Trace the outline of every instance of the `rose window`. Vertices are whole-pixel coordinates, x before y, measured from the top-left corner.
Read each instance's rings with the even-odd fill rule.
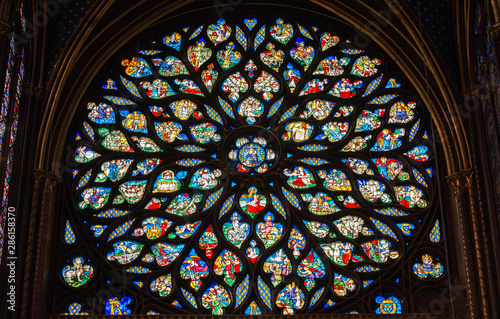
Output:
[[[59,271],[64,286],[91,296],[98,289],[119,281],[122,289],[105,296],[98,312],[105,314],[160,313],[242,314],[358,313],[397,313],[406,311],[405,286],[399,274],[404,269],[415,283],[436,280],[447,271],[439,248],[413,253],[425,240],[430,247],[441,239],[439,221],[433,215],[433,153],[427,129],[430,124],[423,105],[395,64],[375,48],[354,48],[348,36],[327,25],[304,25],[285,18],[258,19],[249,17],[235,23],[221,20],[169,30],[134,52],[122,54],[108,63],[82,102],[75,120],[78,132],[71,144],[71,207],[65,227],[65,247]],[[76,242],[87,248],[73,252]]]

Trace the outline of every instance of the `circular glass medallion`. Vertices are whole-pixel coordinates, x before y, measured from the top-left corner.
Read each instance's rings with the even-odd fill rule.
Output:
[[[265,151],[263,147],[258,144],[254,143],[245,144],[239,151],[238,158],[241,164],[248,168],[256,167],[263,163],[265,159]]]
[[[236,129],[229,135],[224,144],[225,153],[235,169],[235,173],[244,173],[249,174],[264,173],[272,167],[276,160],[280,148],[279,141],[274,134],[267,129],[255,126],[250,127],[246,126],[244,132],[240,129]]]

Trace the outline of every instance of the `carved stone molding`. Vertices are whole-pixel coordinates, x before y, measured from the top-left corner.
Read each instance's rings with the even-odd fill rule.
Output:
[[[463,90],[461,94],[464,99],[466,99],[470,97],[477,97],[479,94],[479,90],[478,86],[474,86],[468,89]]]
[[[0,36],[1,36],[5,34],[9,31],[10,27],[10,25],[6,22],[4,20],[0,20]]]
[[[491,39],[496,39],[500,37],[500,23],[497,23],[489,28],[490,36],[493,38]]]
[[[453,186],[455,196],[459,195],[463,195],[467,190],[470,185],[471,179],[473,173],[473,169],[469,169],[456,173],[455,173],[446,177],[450,185]]]
[[[23,87],[24,92],[30,96],[34,96],[36,100],[41,100],[45,91],[43,88],[39,87],[26,83],[25,84],[24,82]]]

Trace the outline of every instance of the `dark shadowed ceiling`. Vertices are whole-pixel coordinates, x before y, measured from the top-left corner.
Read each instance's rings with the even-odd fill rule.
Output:
[[[424,30],[426,31],[432,40],[458,89],[460,90],[460,80],[453,25],[454,21],[452,0],[404,0],[413,12],[416,20],[421,22]],[[68,4],[61,6],[58,14],[53,17],[49,27],[49,69],[46,79],[49,79],[62,51],[76,28],[87,12],[91,7],[95,0],[72,0]],[[116,1],[115,6],[119,6],[121,1]],[[378,0],[383,3],[383,0]]]

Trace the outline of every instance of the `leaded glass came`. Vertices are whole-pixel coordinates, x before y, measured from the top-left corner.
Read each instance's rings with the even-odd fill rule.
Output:
[[[440,278],[448,270],[436,249],[412,254],[422,240],[435,245],[429,238],[434,221],[433,152],[427,131],[430,124],[424,106],[393,62],[375,49],[356,48],[342,32],[329,27],[300,24],[287,18],[257,19],[250,17],[234,23],[221,19],[164,33],[137,51],[123,54],[100,74],[83,102],[75,119],[76,137],[71,142],[71,212],[65,223],[68,241],[58,270],[64,283],[72,292],[119,282],[124,289],[106,296],[100,314],[162,313],[245,314],[290,314],[327,312],[356,313],[405,313],[405,297],[399,275],[403,266],[416,283]],[[83,302],[79,299],[61,305],[60,314],[72,309]],[[86,250],[71,251],[81,240]]]

